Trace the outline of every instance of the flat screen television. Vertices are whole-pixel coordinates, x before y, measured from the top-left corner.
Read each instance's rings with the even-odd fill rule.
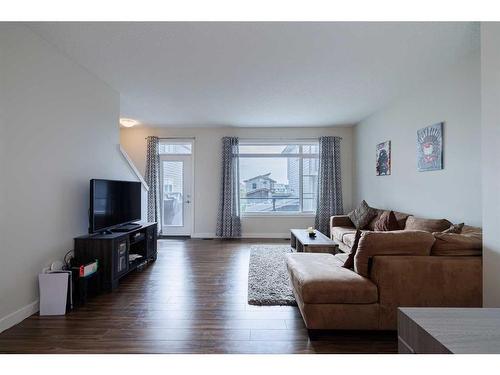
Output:
[[[92,179],[90,182],[90,199],[89,222],[89,233],[93,233],[109,229],[141,219],[141,182],[107,180],[101,179]]]

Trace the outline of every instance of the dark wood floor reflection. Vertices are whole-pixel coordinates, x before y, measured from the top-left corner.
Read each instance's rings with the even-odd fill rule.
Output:
[[[247,285],[249,249],[253,243],[287,243],[279,240],[242,240],[226,241],[193,239],[189,240],[160,240],[158,260],[143,271],[130,274],[122,281],[117,291],[95,297],[85,306],[63,317],[40,317],[35,315],[25,320],[18,325],[0,334],[0,353],[394,353],[397,349],[396,334],[391,332],[325,332],[309,338],[297,308],[288,306],[263,307],[247,305]]]

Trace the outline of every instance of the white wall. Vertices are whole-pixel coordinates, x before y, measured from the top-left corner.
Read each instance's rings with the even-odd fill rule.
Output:
[[[1,211],[3,221],[0,246],[0,332],[36,310],[38,295],[37,275],[41,269],[73,248],[73,237],[87,232],[89,178],[135,179],[118,151],[119,135],[118,123],[119,111],[119,94],[63,55],[24,26],[11,24],[0,25],[0,91],[0,118],[5,121],[1,134],[2,142],[0,156],[8,158],[7,163],[2,163],[1,185],[7,199]]]
[[[3,244],[5,244],[7,231],[6,224],[7,220],[6,209],[7,196],[6,198],[7,162],[7,141],[6,136],[5,111],[3,105],[5,94],[5,90],[2,89],[3,85],[2,70],[1,65],[4,58],[4,53],[0,43],[0,258],[3,253]],[[2,304],[2,288],[0,284],[0,309]],[[3,261],[0,261],[0,272],[3,272],[4,266],[5,268]],[[0,324],[0,332],[3,330]]]
[[[500,68],[500,23],[481,23],[481,40],[482,96],[482,168],[483,204],[483,303],[485,307],[500,307],[500,232],[499,228],[500,218]]]
[[[356,160],[354,177],[356,190],[354,205],[364,199],[373,207],[388,208],[430,218],[447,218],[454,222],[465,222],[472,225],[481,225],[481,198],[480,75],[480,61],[479,52],[464,59],[444,72],[415,88],[413,93],[399,99],[391,105],[366,119],[355,127]],[[416,133],[418,129],[444,121],[444,170],[428,172],[418,172],[416,161]],[[388,176],[375,176],[375,150],[376,144],[391,139],[392,147],[392,174]]]
[[[220,156],[221,152],[221,137],[226,136],[236,136],[244,138],[292,138],[317,137],[321,135],[335,135],[343,137],[341,149],[344,206],[345,210],[350,210],[352,205],[352,128],[347,127],[305,128],[228,128],[134,128],[121,130],[121,143],[139,170],[144,174],[145,168],[146,142],[145,137],[149,135],[177,137],[196,137],[195,144],[195,209],[194,236],[201,237],[211,237],[215,235],[217,210],[219,198],[221,166]],[[273,217],[269,218],[257,217],[243,217],[242,222],[243,237],[279,237],[288,236],[290,228],[296,227],[301,228],[314,225],[314,217]]]

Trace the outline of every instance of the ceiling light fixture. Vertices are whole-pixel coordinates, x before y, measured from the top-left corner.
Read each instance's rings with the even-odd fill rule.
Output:
[[[119,121],[122,126],[125,127],[129,128],[139,124],[140,123],[136,120],[128,118],[120,118],[120,121]]]

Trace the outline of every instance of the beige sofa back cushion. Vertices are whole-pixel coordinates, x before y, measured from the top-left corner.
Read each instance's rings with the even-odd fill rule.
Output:
[[[354,261],[354,268],[357,273],[363,276],[369,277],[369,267],[370,259],[377,255],[411,255],[422,256],[429,255],[433,244],[435,240],[433,234],[423,231],[417,231],[399,230],[401,231],[381,232],[365,232],[360,239]]]
[[[436,232],[433,234],[436,240],[431,250],[431,255],[440,256],[478,256],[482,255],[482,232],[480,228],[465,226],[464,227],[461,234]]]
[[[441,232],[449,228],[452,224],[451,222],[445,219],[430,219],[418,218],[414,216],[409,216],[406,221],[405,230],[417,230],[429,232]]]

